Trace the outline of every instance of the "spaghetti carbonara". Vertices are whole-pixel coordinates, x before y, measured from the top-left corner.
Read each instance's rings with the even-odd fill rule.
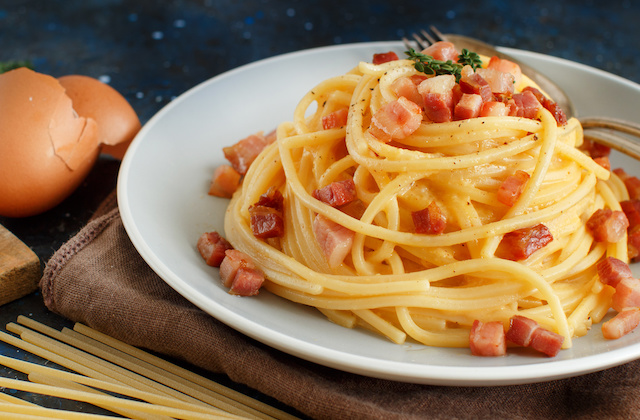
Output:
[[[429,346],[469,347],[469,332],[474,321],[501,321],[506,327],[513,315],[521,315],[564,337],[563,348],[570,347],[572,338],[586,334],[592,324],[600,321],[610,307],[612,291],[597,280],[595,264],[608,255],[628,262],[626,237],[614,243],[595,242],[584,223],[599,208],[618,210],[627,193],[621,181],[577,148],[583,143],[582,128],[574,117],[561,126],[547,108],[539,107],[534,118],[504,115],[491,115],[435,122],[423,110],[430,105],[421,104],[419,125],[400,132],[386,129],[385,120],[399,118],[387,105],[399,101],[399,81],[436,79],[418,71],[413,60],[399,59],[377,64],[363,62],[347,73],[321,82],[301,98],[290,122],[283,122],[276,129],[277,140],[266,147],[251,164],[238,191],[233,195],[225,217],[225,235],[234,248],[250,255],[267,279],[264,285],[269,291],[288,300],[316,308],[330,320],[344,327],[363,327],[381,334],[398,344],[411,339]],[[280,236],[259,239],[251,228],[251,208],[269,191],[281,193],[283,230]],[[353,186],[353,197],[344,205],[323,199],[319,192],[343,182]],[[513,255],[513,233],[526,235],[536,226],[545,230],[524,255]],[[519,189],[509,203],[499,196],[511,179]],[[525,75],[515,85],[514,94],[533,84]],[[342,112],[346,117],[343,124],[326,126]],[[330,235],[347,232],[346,242]],[[421,224],[421,215],[428,218],[426,225]]]

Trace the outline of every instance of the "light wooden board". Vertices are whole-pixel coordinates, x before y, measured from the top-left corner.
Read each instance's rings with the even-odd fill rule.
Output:
[[[37,289],[41,275],[41,270],[39,258],[34,252],[7,229],[0,225],[0,306],[34,292]]]

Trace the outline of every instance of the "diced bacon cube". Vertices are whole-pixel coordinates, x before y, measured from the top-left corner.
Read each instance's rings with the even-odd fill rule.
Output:
[[[603,323],[601,329],[602,329],[603,337],[607,339],[617,339],[633,331],[640,323],[640,308],[630,308],[618,313],[611,319]]]
[[[409,79],[417,86],[422,82],[427,79],[430,78],[424,74],[415,74],[410,76],[409,75]]]
[[[361,218],[366,210],[366,206],[360,199],[356,199],[345,205],[340,207],[340,211],[356,219],[361,219]]]
[[[436,202],[434,201],[427,207],[421,210],[412,212],[412,219],[414,223],[416,233],[423,234],[439,234],[445,231],[446,225],[446,219]]]
[[[477,94],[471,94],[463,93],[461,98],[457,102],[454,108],[454,120],[460,120],[474,118],[479,116],[483,101],[481,96]]]
[[[316,238],[325,256],[330,267],[335,268],[341,265],[345,258],[351,251],[352,246],[355,233],[347,228],[319,214],[315,218],[313,224],[313,230]]]
[[[540,103],[544,105],[544,102],[548,100],[548,98],[538,89],[534,87],[530,86],[527,86],[522,89],[523,93],[525,91],[529,91],[534,94]]]
[[[450,60],[453,62],[457,62],[458,60],[459,53],[453,43],[446,41],[438,41],[426,48],[421,51],[422,54],[430,56],[437,60],[446,61]]]
[[[233,194],[240,186],[241,176],[231,165],[221,165],[216,168],[212,177],[208,194],[211,195],[224,198],[230,198]]]
[[[498,56],[492,56],[489,61],[487,68],[497,70],[502,72],[509,73],[514,76],[514,83],[517,85],[521,81],[522,77],[522,73],[521,69],[519,65],[507,59],[496,57]]]
[[[579,148],[585,153],[594,159],[600,157],[609,156],[611,152],[611,148],[602,144],[592,141],[588,138],[583,138],[583,144]],[[619,173],[615,171],[624,171],[620,169],[617,169],[612,172]]]
[[[460,72],[460,76],[461,78],[465,78],[470,76],[475,73],[475,71],[472,66],[471,66],[467,64],[463,66]]]
[[[555,102],[551,101],[547,101],[543,105],[553,116],[558,126],[564,126],[567,122],[567,118],[566,114],[562,108]]]
[[[272,186],[265,193],[260,196],[258,200],[254,205],[259,206],[271,207],[282,213],[284,200],[282,193],[276,188]]]
[[[618,241],[623,238],[626,233],[629,223],[624,212],[616,210],[616,211],[607,208],[605,209],[598,209],[593,214],[586,222],[586,226],[593,236],[595,241],[613,243]]]
[[[250,226],[255,237],[263,239],[282,237],[284,233],[284,223],[282,213],[284,200],[282,194],[275,187],[271,187],[268,191],[261,195],[256,203],[249,207],[250,221]]]
[[[593,158],[594,163],[595,162],[604,168],[608,170],[612,169],[611,168],[610,160],[608,156],[603,156],[601,157]]]
[[[567,119],[566,115],[559,105],[550,99],[545,96],[541,91],[536,88],[528,86],[523,89],[523,91],[529,91],[533,93],[544,108],[548,110],[554,117],[556,121],[558,126],[562,126],[567,123]]]
[[[623,181],[628,192],[630,199],[640,199],[640,180],[638,177],[627,174],[624,170],[620,168],[616,168],[613,172]]]
[[[627,235],[627,244],[628,256],[629,260],[635,262],[639,260],[640,254],[640,226],[636,226],[628,230]]]
[[[533,331],[539,327],[536,321],[517,314],[510,319],[510,326],[506,333],[506,339],[513,343],[527,348],[530,344],[533,336]]]
[[[391,85],[391,90],[395,93],[397,97],[404,97],[413,102],[422,108],[423,104],[423,99],[418,90],[417,84],[409,77],[400,77],[394,81]]]
[[[524,260],[538,250],[545,246],[553,240],[553,236],[547,227],[542,223],[532,227],[519,229],[505,234],[500,245],[504,254],[504,258],[516,261]]]
[[[388,51],[390,52],[382,53],[377,53],[373,55],[373,58],[372,63],[376,65],[382,64],[387,62],[394,61],[399,59],[396,53],[392,51]]]
[[[559,351],[565,338],[559,334],[548,330],[542,327],[535,321],[520,315],[514,315],[510,321],[510,326],[506,333],[506,339],[515,344],[525,347],[530,347],[545,354],[550,357],[554,357]]]
[[[357,198],[355,184],[352,178],[342,181],[336,181],[322,188],[314,190],[313,197],[333,207],[339,207],[349,203]]]
[[[611,172],[613,172],[624,182],[625,179],[630,176],[623,168],[616,168]],[[588,141],[586,138],[585,141]]]
[[[501,97],[497,98],[504,103],[508,112],[507,115],[512,116],[518,115],[517,114],[518,110],[514,99],[512,98]]]
[[[632,278],[622,278],[616,286],[615,291],[612,297],[612,308],[617,311],[620,312],[626,308],[635,307],[640,307],[640,280],[630,277]]]
[[[488,102],[483,102],[480,112],[480,117],[497,116],[508,116],[509,112],[505,103],[496,101],[492,101]]]
[[[284,222],[281,213],[272,207],[262,206],[252,206],[249,208],[250,218],[250,226],[255,237],[262,239],[281,237],[284,235]]]
[[[455,76],[451,75],[439,75],[425,80],[418,85],[418,89],[423,98],[424,102],[425,115],[432,121],[438,123],[447,122],[452,120],[454,103],[453,100],[453,89],[456,84]]]
[[[530,177],[529,173],[519,170],[517,170],[514,175],[508,176],[501,184],[497,192],[497,198],[499,202],[510,207],[513,206],[523,192]]]
[[[632,200],[627,200],[620,202],[620,205],[627,218],[629,225],[627,229],[627,247],[629,260],[636,262],[640,256],[640,199],[634,199]]]
[[[625,200],[620,202],[621,209],[625,214],[629,223],[629,230],[636,226],[640,225],[640,199],[632,199],[630,200]]]
[[[560,350],[565,337],[561,336],[561,335],[540,327],[534,331],[530,346],[532,348],[547,355],[548,357],[555,357]]]
[[[624,182],[624,183],[626,187],[630,198],[633,199],[640,199],[640,180],[639,178],[634,176],[629,176],[631,177],[626,178]]]
[[[455,84],[452,90],[452,99],[454,106],[454,113],[455,111],[455,104],[457,104],[460,100],[464,94],[461,89],[459,84]]]
[[[515,116],[533,119],[537,118],[538,113],[542,106],[536,98],[534,94],[529,91],[525,91],[521,93],[517,93],[512,96],[511,100],[515,107],[511,110],[510,115]]]
[[[484,68],[479,68],[475,72],[488,82],[493,94],[501,96],[511,96],[515,89],[514,85],[515,79],[512,74],[494,69]]]
[[[322,117],[322,124],[324,131],[329,129],[342,127],[346,125],[348,116],[348,108],[342,108]]]
[[[418,129],[422,121],[422,111],[421,107],[404,97],[401,97],[396,100],[386,104],[376,111],[372,118],[370,130],[373,135],[380,140],[386,142],[396,139],[402,139],[410,135]]]
[[[224,238],[214,231],[202,234],[197,241],[197,248],[200,254],[207,264],[215,267],[219,267],[224,257],[227,250],[232,249],[231,244]]]
[[[272,130],[272,131],[265,135],[265,141],[268,143],[266,144],[271,144],[275,142],[277,139],[277,130]]]
[[[241,267],[237,270],[229,288],[229,293],[234,295],[245,296],[252,296],[257,295],[265,279],[264,273],[260,270],[255,268]]]
[[[250,256],[243,252],[235,249],[230,249],[225,252],[225,256],[220,265],[220,277],[223,285],[228,288],[231,286],[238,270],[242,268],[256,269],[255,264]]]
[[[506,355],[506,344],[504,328],[501,322],[497,321],[488,322],[484,323],[478,320],[474,320],[470,333],[469,338],[471,353],[476,356],[494,357]]]
[[[463,76],[460,78],[459,85],[463,93],[477,94],[481,96],[483,102],[490,102],[493,98],[493,94],[491,90],[491,87],[488,82],[477,73],[473,72],[467,76]]]
[[[622,279],[627,278],[633,278],[632,271],[627,263],[614,257],[609,256],[597,263],[596,268],[601,282],[615,288]]]
[[[242,175],[246,174],[248,169],[251,164],[264,148],[269,144],[265,136],[261,133],[251,135],[231,146],[223,148],[224,155],[236,171]]]

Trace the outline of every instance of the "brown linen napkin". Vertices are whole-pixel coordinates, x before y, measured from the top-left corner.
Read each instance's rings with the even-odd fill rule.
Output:
[[[502,387],[450,387],[419,385],[371,378],[339,371],[302,360],[265,346],[224,325],[197,308],[172,289],[151,270],[133,247],[124,230],[113,193],[100,207],[91,221],[79,233],[60,248],[47,263],[40,285],[47,308],[75,322],[79,322],[133,345],[181,359],[212,372],[225,373],[233,380],[269,395],[311,417],[321,419],[412,419],[416,418],[439,419],[503,419],[572,419],[640,418],[640,362],[634,362],[618,367],[574,378],[536,384]]]

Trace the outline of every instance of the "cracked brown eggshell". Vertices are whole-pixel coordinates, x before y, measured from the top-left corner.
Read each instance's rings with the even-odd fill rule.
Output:
[[[65,93],[64,89],[55,78],[22,67],[0,74],[0,215],[10,217],[23,217],[37,214],[52,208],[73,192],[86,176],[94,164],[99,154],[96,120],[80,117],[74,112],[71,100]]]
[[[142,126],[136,113],[125,98],[115,89],[97,79],[82,75],[67,75],[57,79],[66,90],[66,94],[72,99],[74,109],[80,116],[94,119],[98,124],[98,142],[102,144],[101,151],[119,159],[122,159],[127,148]]]
[[[0,75],[0,216],[13,217],[23,217],[35,215],[51,209],[71,194],[84,180],[96,162],[103,143],[120,159],[129,143],[140,128],[139,119],[126,100],[110,86],[89,77],[71,76],[62,83],[56,78],[24,68],[19,68]]]

